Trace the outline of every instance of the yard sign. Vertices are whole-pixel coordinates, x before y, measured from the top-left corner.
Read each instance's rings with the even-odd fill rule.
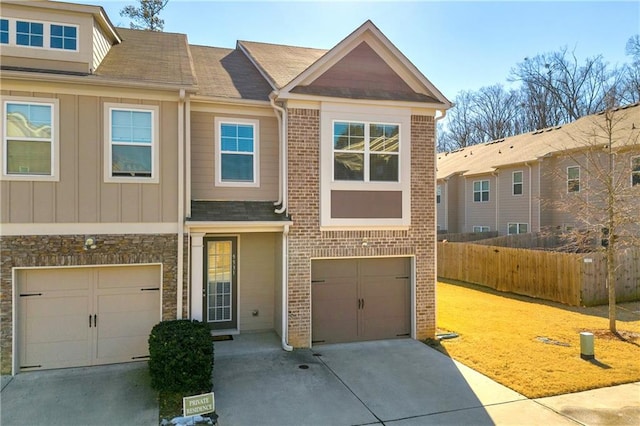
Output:
[[[186,417],[211,413],[215,411],[215,404],[214,393],[213,392],[204,394],[187,397],[183,397],[183,416]]]

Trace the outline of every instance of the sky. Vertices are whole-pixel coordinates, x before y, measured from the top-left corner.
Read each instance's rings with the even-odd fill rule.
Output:
[[[330,49],[367,20],[371,20],[410,61],[451,101],[462,90],[475,90],[498,83],[506,85],[511,69],[525,58],[566,48],[574,52],[580,62],[589,57],[600,55],[611,65],[627,63],[630,59],[625,53],[626,42],[632,35],[640,33],[640,0],[612,1],[435,1],[431,0],[397,1],[271,1],[170,0],[160,16],[165,20],[164,32],[186,33],[191,44],[233,48],[237,40],[253,41]],[[137,0],[124,1],[104,0],[66,0],[72,2],[101,5],[115,26],[129,27],[129,20],[118,13],[127,4],[138,5]]]

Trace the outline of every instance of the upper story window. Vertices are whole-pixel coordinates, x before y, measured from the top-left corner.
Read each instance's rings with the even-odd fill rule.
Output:
[[[386,124],[359,122],[347,122],[335,121],[333,125],[333,138],[334,180],[339,181],[392,182],[399,182],[399,132],[400,126],[396,124]]]
[[[567,192],[571,193],[572,192],[580,192],[580,166],[572,166],[567,168]]]
[[[436,202],[438,205],[441,201],[441,185],[437,185],[436,192]]]
[[[216,186],[248,186],[255,187],[259,186],[259,169],[258,146],[259,125],[257,120],[230,120],[216,119],[217,138],[216,149]]]
[[[42,21],[30,21],[11,18],[2,18],[0,21],[0,44],[48,49],[72,51],[77,52],[79,41],[79,25],[46,22]]]
[[[636,157],[631,158],[631,186],[640,185],[640,156]]]
[[[527,233],[528,231],[528,224],[526,223],[508,223],[507,230],[508,235]]]
[[[523,193],[523,172],[521,171],[515,171],[512,175],[512,194],[515,195],[522,195]]]
[[[0,19],[0,44],[8,44],[9,42],[9,21],[6,19]]]
[[[62,25],[52,24],[50,28],[51,33],[50,36],[50,47],[55,49],[72,50],[77,50],[77,28],[74,26],[68,26]]]
[[[57,100],[38,100],[26,98],[17,98],[3,101],[3,143],[2,148],[3,178],[9,180],[58,180],[58,167],[57,116]]]
[[[16,45],[38,47],[43,47],[44,39],[44,25],[38,22],[18,21],[16,23]]]
[[[473,181],[473,192],[474,202],[489,202],[489,180],[482,180],[480,181]]]
[[[112,182],[131,181],[144,183],[148,182],[155,183],[159,182],[158,171],[158,107],[144,107],[115,104],[105,104],[106,121],[106,149],[105,158],[108,163],[105,167],[105,181]]]

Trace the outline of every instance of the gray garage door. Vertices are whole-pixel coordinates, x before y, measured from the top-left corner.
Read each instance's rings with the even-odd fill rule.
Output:
[[[312,344],[333,343],[406,337],[410,335],[411,323],[410,258],[370,258],[364,259],[312,260]]]
[[[131,361],[148,358],[148,336],[153,326],[160,321],[160,267],[155,265],[114,267],[42,269],[23,270],[18,273],[18,333],[19,366],[21,371],[96,365]]]

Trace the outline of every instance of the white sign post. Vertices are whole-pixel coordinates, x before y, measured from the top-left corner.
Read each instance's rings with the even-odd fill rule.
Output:
[[[213,392],[204,394],[187,397],[183,397],[183,416],[187,417],[211,413],[215,411],[215,404],[214,393]]]

